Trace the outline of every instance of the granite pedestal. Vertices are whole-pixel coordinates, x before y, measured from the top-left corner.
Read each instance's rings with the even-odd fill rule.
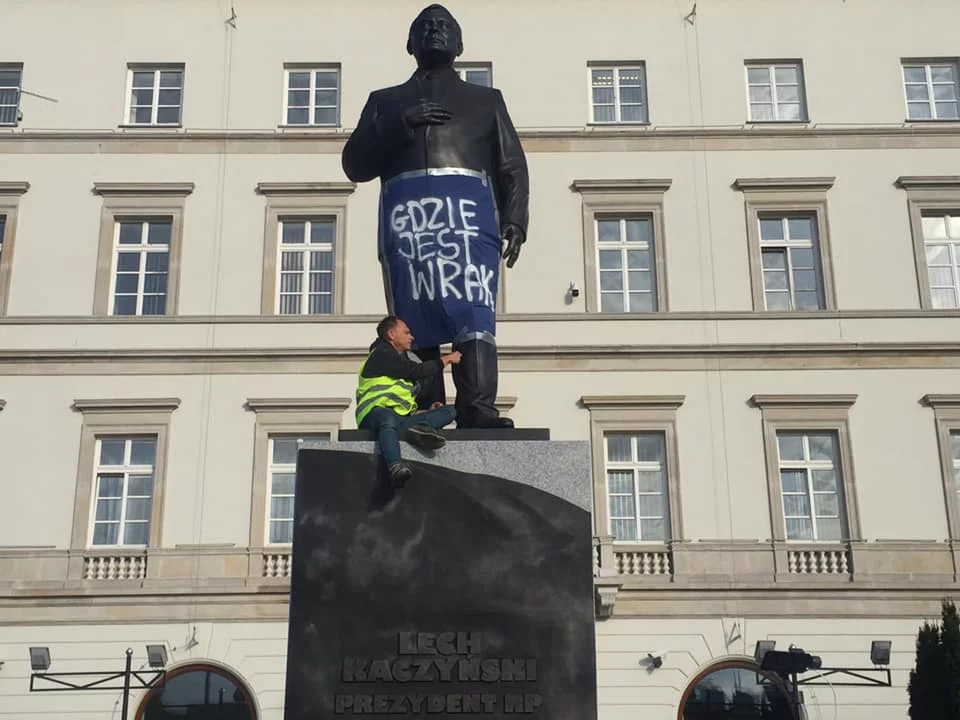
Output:
[[[596,718],[591,470],[588,443],[535,440],[458,440],[454,431],[447,446],[430,458],[402,442],[402,451],[415,473],[402,490],[391,491],[373,441],[309,443],[301,449],[298,460],[285,707],[285,720],[343,717],[420,718],[523,716],[548,720],[591,720]]]

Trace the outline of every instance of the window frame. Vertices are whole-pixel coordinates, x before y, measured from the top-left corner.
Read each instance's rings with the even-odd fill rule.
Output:
[[[184,218],[186,199],[195,189],[192,183],[98,183],[94,185],[93,193],[102,197],[100,231],[94,293],[93,314],[99,316],[142,318],[173,316],[178,314]],[[116,224],[123,218],[138,218],[167,216],[171,217],[171,234],[168,264],[167,295],[164,315],[113,315],[111,301],[113,296],[115,256],[115,240]]]
[[[19,83],[17,87],[17,97],[14,112],[14,121],[11,123],[4,123],[0,122],[0,128],[16,128],[20,126],[20,117],[22,112],[21,105],[23,94],[24,70],[24,64],[21,62],[0,62],[0,71],[13,71],[19,73]]]
[[[94,436],[94,468],[91,495],[89,529],[87,541],[87,549],[94,551],[100,551],[113,548],[123,551],[131,551],[138,552],[144,550],[148,545],[126,543],[122,542],[112,543],[95,544],[93,540],[96,532],[96,519],[98,482],[101,467],[108,467],[100,464],[97,451],[101,446],[104,438],[124,439],[126,453],[126,443],[138,437],[148,437],[154,440],[156,450],[159,445],[159,438],[153,433],[130,432],[126,433],[116,432],[108,433],[99,433]],[[135,474],[128,470],[123,472],[124,478],[121,500],[121,518],[118,522],[119,528],[118,537],[122,539],[128,522],[126,514],[129,497],[128,491],[129,481],[128,475]],[[151,469],[151,474],[155,481],[157,461],[156,458]],[[151,493],[151,531],[153,518],[153,493]],[[129,469],[134,465],[124,465]]]
[[[249,546],[260,551],[268,550],[272,552],[290,545],[267,542],[270,492],[269,478],[270,456],[270,437],[276,435],[314,435],[327,433],[334,442],[343,424],[343,414],[351,405],[353,398],[251,398],[246,401],[245,408],[254,413],[254,436],[251,492]],[[262,578],[262,556],[254,551],[250,557],[249,576]]]
[[[956,176],[899,176],[893,184],[906,192],[908,217],[913,248],[920,308],[925,311],[942,312],[956,312],[957,308],[933,308],[926,256],[922,217],[926,211],[955,211],[960,217],[960,175]],[[958,294],[958,305],[960,305],[960,294]]]
[[[333,255],[334,265],[337,257],[337,218],[332,216],[313,214],[305,216],[283,215],[278,216],[277,233],[278,231],[276,264],[277,269],[274,279],[278,288],[275,294],[273,314],[277,316],[311,316],[335,314],[336,296],[336,270],[335,265],[330,271],[334,276],[330,294],[331,300],[331,313],[312,313],[308,312],[288,313],[281,312],[283,293],[280,289],[283,274],[282,259],[284,251],[311,255],[315,252],[328,252],[319,245],[314,245],[306,241],[312,236],[313,225],[317,223],[329,223],[333,225],[333,240],[329,252]],[[295,247],[283,243],[283,226],[287,223],[302,223],[309,224],[309,231],[305,226],[305,242]],[[301,309],[309,308],[311,263],[308,256],[303,263],[300,271],[301,285],[297,295]]]
[[[165,486],[172,414],[181,404],[180,398],[134,398],[130,399],[75,399],[71,409],[82,414],[79,447],[79,457],[70,546],[71,553],[68,574],[71,579],[83,578],[84,554],[101,554],[105,550],[116,548],[134,553],[149,552],[161,547],[163,538],[163,521],[166,490]],[[98,436],[155,435],[157,440],[149,539],[147,546],[91,545],[97,463],[96,450]]]
[[[606,180],[574,180],[571,188],[581,196],[585,312],[605,316],[629,316],[636,313],[604,313],[600,310],[598,243],[596,224],[597,218],[606,215],[647,216],[652,218],[654,274],[657,290],[656,307],[651,313],[669,312],[669,291],[667,273],[667,251],[665,213],[665,195],[673,183],[670,179]],[[644,310],[643,315],[652,314]]]
[[[290,62],[283,65],[282,95],[280,128],[287,129],[310,129],[314,130],[326,128],[336,129],[342,127],[343,95],[343,73],[341,64],[334,62]],[[309,105],[311,122],[307,123],[288,123],[289,97],[289,76],[291,72],[311,72],[311,104]],[[334,123],[314,123],[316,105],[315,100],[315,73],[319,71],[335,72],[337,79],[336,117]]]
[[[493,88],[493,66],[492,62],[478,62],[467,61],[463,62],[455,62],[454,68],[461,80],[466,83],[470,83],[466,78],[466,72],[470,71],[485,70],[488,74],[490,80],[490,84],[482,87]]]
[[[21,197],[30,189],[30,182],[0,182],[0,215],[4,216],[3,234],[0,238],[0,316],[6,315],[9,301],[14,257],[16,243],[18,214]]]
[[[743,194],[746,229],[748,264],[751,286],[752,309],[756,312],[790,314],[817,313],[836,310],[837,304],[827,194],[835,182],[835,177],[799,177],[795,178],[738,178],[732,186]],[[812,214],[815,218],[824,307],[817,310],[767,310],[763,278],[760,230],[760,216],[769,213],[796,214]]]
[[[599,127],[618,126],[651,126],[651,111],[649,97],[649,86],[645,60],[620,61],[616,60],[604,61],[587,61],[586,72],[588,118],[586,125]],[[642,78],[641,82],[642,96],[643,120],[621,120],[621,112],[619,82],[619,74],[621,70],[640,70]],[[614,74],[614,91],[615,95],[614,106],[616,119],[609,121],[596,120],[593,96],[593,83],[592,76],[594,70],[612,70]]]
[[[952,541],[960,538],[960,498],[957,493],[960,489],[955,480],[951,434],[960,432],[960,394],[925,394],[922,399],[922,403],[933,410],[940,463],[942,484],[949,536]]]
[[[805,124],[810,122],[810,114],[807,100],[805,71],[802,58],[784,58],[780,59],[744,59],[744,79],[746,94],[745,98],[748,124],[764,125],[769,124]],[[798,73],[798,91],[800,110],[800,118],[793,120],[776,117],[770,120],[762,120],[754,119],[752,111],[752,104],[749,91],[750,87],[749,74],[750,68],[763,67],[767,69],[768,73],[777,66],[784,66],[791,65],[796,66]],[[774,71],[774,79],[771,88],[771,103],[776,109],[777,105],[774,98],[776,85]]]
[[[125,128],[175,129],[184,127],[184,117],[186,93],[186,80],[185,63],[181,62],[137,62],[126,64],[125,95],[123,109],[123,116],[118,127]],[[172,71],[180,72],[181,76],[180,90],[181,98],[177,123],[160,123],[153,119],[158,114],[159,102],[159,78],[156,73]],[[134,72],[149,72],[153,72],[155,76],[154,92],[156,96],[151,106],[151,123],[146,123],[131,122],[130,113],[132,106],[133,78]]]
[[[335,317],[344,315],[346,256],[346,229],[349,198],[356,188],[354,183],[334,182],[300,183],[262,182],[256,186],[256,192],[264,197],[264,230],[260,314],[278,317],[278,267],[280,247],[280,223],[284,217],[327,217],[334,219],[334,281],[333,312],[322,317]],[[306,315],[302,317],[318,317]]]
[[[901,90],[904,102],[905,117],[905,123],[960,123],[960,56],[946,56],[944,57],[900,57],[899,69]],[[958,102],[958,118],[939,118],[935,117],[925,118],[910,118],[910,101],[907,96],[905,70],[906,66],[911,65],[952,65],[955,79],[954,87]],[[932,101],[935,109],[935,98],[928,97],[928,103]]]
[[[643,396],[597,395],[581,397],[580,404],[589,411],[591,452],[593,473],[594,533],[600,537],[609,537],[610,518],[606,464],[606,436],[610,433],[663,433],[666,445],[665,450],[668,524],[669,533],[665,541],[616,541],[616,545],[646,545],[663,547],[684,538],[680,461],[678,435],[678,412],[685,400],[685,396]]]
[[[759,395],[751,396],[750,404],[760,409],[772,542],[786,546],[835,546],[862,540],[862,534],[850,428],[849,411],[857,399],[857,395],[805,395],[801,394]],[[780,431],[814,432],[819,430],[836,433],[839,457],[837,464],[841,474],[843,510],[845,514],[847,537],[839,540],[794,540],[786,538],[786,524],[784,514],[777,436]]]

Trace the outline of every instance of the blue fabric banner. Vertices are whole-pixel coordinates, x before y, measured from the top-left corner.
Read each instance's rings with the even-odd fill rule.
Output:
[[[485,334],[495,336],[495,316],[501,249],[499,220],[490,182],[484,174],[473,171],[447,168],[405,173],[390,179],[381,187],[380,208],[380,255],[393,312],[406,322],[414,336],[414,348],[430,347]]]

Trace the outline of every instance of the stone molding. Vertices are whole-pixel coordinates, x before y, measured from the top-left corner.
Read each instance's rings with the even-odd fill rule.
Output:
[[[685,402],[685,395],[666,395],[662,396],[656,395],[631,396],[623,395],[604,395],[602,396],[582,396],[579,401],[586,409],[597,410],[606,409],[617,410],[627,408],[653,409],[658,408],[675,410]]]
[[[769,408],[792,407],[800,408],[813,407],[823,407],[850,408],[857,401],[857,395],[853,394],[756,394],[749,399],[753,406],[760,408]]]
[[[301,412],[341,412],[347,409],[354,400],[350,398],[249,398],[245,404],[246,409],[257,413],[266,412],[282,412],[286,411]]]
[[[901,189],[908,190],[937,190],[960,191],[960,176],[900,176],[895,181],[895,186]]]
[[[0,196],[19,196],[24,194],[30,189],[30,183],[25,181],[6,181],[4,182],[0,182]]]
[[[94,184],[92,191],[94,195],[103,196],[171,196],[184,197],[192,194],[195,188],[195,182],[103,182]]]
[[[796,192],[801,191],[824,192],[832,188],[836,181],[836,177],[768,177],[766,178],[739,178],[734,181],[733,188],[743,192]]]
[[[317,181],[315,182],[259,182],[254,190],[257,194],[269,196],[274,195],[350,195],[356,190],[356,183],[348,182],[331,182]]]
[[[103,412],[171,412],[177,409],[181,403],[180,398],[131,398],[119,399],[100,398],[96,399],[75,399],[71,408],[82,413]]]
[[[582,194],[591,193],[611,194],[616,193],[665,193],[672,185],[673,180],[668,178],[660,179],[577,179],[572,182],[571,189]]]

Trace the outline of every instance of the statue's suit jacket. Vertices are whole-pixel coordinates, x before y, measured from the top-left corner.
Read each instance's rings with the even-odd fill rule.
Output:
[[[492,182],[502,228],[509,224],[517,225],[526,235],[528,222],[529,180],[526,159],[500,90],[463,82],[451,68],[431,71],[418,70],[403,84],[374,91],[369,96],[355,130],[344,147],[342,158],[344,173],[354,182],[364,182],[379,177],[383,182],[402,172],[431,168],[457,167],[486,172]],[[428,125],[410,129],[404,124],[400,114],[403,109],[426,99],[436,101],[450,111],[452,118],[441,125]]]

